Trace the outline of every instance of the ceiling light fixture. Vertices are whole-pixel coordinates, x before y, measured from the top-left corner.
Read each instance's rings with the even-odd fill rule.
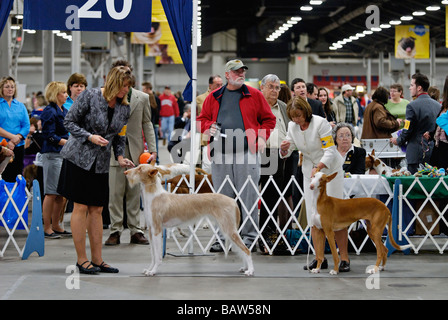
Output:
[[[413,17],[411,16],[402,16],[400,19],[400,20],[405,21],[409,21],[413,19]]]
[[[319,0],[310,0],[310,5],[320,5],[324,2],[323,1]]]
[[[413,15],[416,16],[422,16],[426,15],[426,12],[424,11],[417,11],[413,12]]]
[[[281,26],[279,27],[266,38],[266,41],[270,41],[271,42],[275,40],[292,27],[300,21],[302,20],[302,18],[297,16],[293,17],[291,17],[288,21]]]
[[[301,6],[300,9],[302,11],[312,11],[313,9],[313,7],[309,5],[304,5],[306,6]]]
[[[429,6],[425,9],[428,11],[436,11],[440,10],[440,6],[432,5],[433,6]]]

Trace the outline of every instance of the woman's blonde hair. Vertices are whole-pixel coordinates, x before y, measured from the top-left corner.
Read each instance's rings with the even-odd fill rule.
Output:
[[[53,82],[48,83],[45,89],[45,98],[49,103],[52,102],[57,104],[58,102],[57,98],[58,94],[62,92],[67,91],[67,86],[65,83],[56,81],[51,81]]]
[[[122,66],[118,66],[111,69],[108,74],[106,78],[106,82],[104,87],[104,91],[103,95],[106,101],[108,102],[114,99],[127,82],[131,87],[132,81],[132,75],[130,69],[127,67]],[[127,98],[127,94],[122,98],[121,104],[126,105],[130,104],[129,103]]]
[[[10,77],[3,77],[0,81],[0,98],[4,98],[3,93],[3,88],[5,84],[9,81],[10,81],[14,84],[15,88],[13,96],[13,99],[17,97],[17,88],[16,83],[14,79],[14,78]]]
[[[288,102],[287,107],[287,113],[288,117],[292,120],[292,118],[297,116],[297,112],[298,110],[302,111],[305,118],[307,122],[310,122],[312,117],[312,110],[310,105],[305,99],[300,96],[296,96]]]

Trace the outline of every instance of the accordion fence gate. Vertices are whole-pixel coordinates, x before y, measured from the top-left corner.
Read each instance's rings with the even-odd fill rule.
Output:
[[[357,197],[380,197],[392,212],[392,205],[395,200],[398,206],[398,218],[392,227],[398,229],[394,239],[400,244],[407,243],[412,244],[412,249],[415,254],[424,249],[432,250],[432,244],[442,255],[448,246],[448,237],[433,235],[436,226],[442,224],[448,228],[448,222],[444,215],[447,211],[448,205],[441,208],[433,197],[437,193],[448,194],[447,178],[431,178],[434,186],[428,191],[422,182],[422,178],[412,177],[412,182],[404,193],[401,183],[399,189],[394,198],[394,182],[397,178],[392,179],[374,175],[352,175],[352,178],[344,178],[344,198]],[[301,247],[307,247],[314,254],[309,226],[302,227],[299,221],[299,211],[300,205],[304,204],[303,191],[293,175],[284,190],[279,189],[271,175],[264,188],[259,188],[249,176],[241,190],[237,191],[228,176],[220,186],[213,186],[208,176],[204,176],[203,180],[193,193],[197,192],[204,183],[208,184],[213,191],[219,193],[223,185],[230,183],[235,194],[235,201],[239,201],[241,206],[241,211],[250,212],[257,205],[266,206],[263,195],[269,184],[273,184],[279,194],[279,198],[272,211],[267,210],[270,215],[262,225],[257,225],[250,215],[245,215],[245,219],[241,221],[239,232],[246,223],[254,224],[258,234],[250,249],[254,247],[258,241],[262,242],[270,256],[281,243],[291,255],[298,253]],[[226,245],[218,238],[218,228],[208,217],[204,217],[195,224],[187,226],[190,235],[180,235],[175,227],[168,229],[165,237],[172,238],[181,254],[190,255],[199,250],[201,254],[207,254],[212,244],[217,240],[224,249]],[[348,228],[349,235],[348,240],[357,255],[362,252],[367,242],[371,241],[367,235],[362,239],[355,242],[350,235],[351,231],[362,229],[367,229],[365,221],[361,220],[352,224]],[[243,189],[249,187],[254,188],[258,194],[258,201],[250,206],[240,202],[240,194]],[[290,208],[285,197],[286,190],[291,186],[295,186],[302,196],[295,208]],[[289,218],[282,229],[273,214],[281,202],[285,203],[289,214]],[[270,220],[275,225],[277,236],[275,242],[269,242],[262,236]],[[428,206],[436,215],[431,226],[424,223],[421,214]],[[290,243],[287,236],[288,226],[294,223],[294,228],[299,231],[294,243]],[[421,193],[419,198],[422,202],[421,208],[415,209],[413,199],[410,195],[412,191]],[[410,231],[417,225],[425,232],[421,236],[409,235]],[[210,227],[210,237],[205,236],[201,230],[204,223]],[[177,185],[184,182],[190,187],[188,180],[184,175]],[[176,193],[177,186],[167,185],[168,190]],[[411,214],[404,223],[405,213]],[[403,212],[403,207],[408,207],[407,212]],[[386,229],[383,239],[386,244]]]
[[[447,200],[441,205],[437,199],[448,199],[448,177],[436,178],[425,178],[403,177],[404,185],[400,184],[398,195],[394,197],[391,187],[395,188],[394,182],[397,178],[387,178],[380,176],[355,175],[344,179],[344,198],[354,197],[381,197],[383,202],[391,208],[391,204],[396,201],[399,209],[397,223],[392,226],[398,230],[396,239],[399,243],[403,241],[412,244],[412,250],[416,253],[427,248],[428,244],[443,254],[448,246],[448,237],[436,236],[433,232],[440,226],[444,226],[448,231],[448,222],[445,214],[448,208]],[[280,244],[292,255],[296,254],[304,246],[314,252],[308,226],[302,226],[298,219],[300,205],[304,202],[303,196],[294,208],[290,208],[284,195],[289,187],[294,186],[302,196],[303,191],[293,175],[284,190],[279,189],[271,175],[265,186],[261,190],[249,176],[241,190],[236,190],[228,176],[220,187],[213,186],[207,175],[193,192],[197,192],[203,183],[207,183],[213,191],[219,193],[224,183],[230,183],[235,193],[235,200],[241,203],[241,211],[251,212],[254,207],[265,206],[263,195],[269,184],[273,184],[279,195],[278,201],[272,210],[268,210],[269,216],[262,225],[257,225],[250,215],[246,215],[245,219],[241,221],[240,229],[247,223],[254,224],[258,234],[251,248],[260,240],[271,256]],[[5,185],[0,191],[7,198],[0,210],[0,232],[6,231],[6,243],[1,243],[4,236],[0,237],[0,257],[3,257],[8,246],[12,244],[21,257],[26,246],[20,247],[14,237],[18,226],[23,225],[26,233],[30,233],[26,219],[24,219],[31,195],[25,186],[25,199],[16,200],[13,195],[20,182],[16,183],[10,191]],[[191,254],[199,250],[201,254],[206,254],[214,242],[220,240],[218,236],[218,229],[209,218],[205,217],[195,224],[187,226],[190,235],[180,236],[174,228],[167,230],[166,236],[173,239],[179,251],[183,254]],[[349,242],[353,247],[356,254],[360,254],[369,239],[367,234],[361,242],[355,243],[350,234],[352,230],[367,228],[364,220],[349,225]],[[254,188],[258,194],[258,201],[247,206],[240,201],[240,193],[246,188]],[[282,228],[272,214],[282,202],[286,204],[289,215],[288,220]],[[275,225],[277,236],[274,242],[269,242],[262,236],[270,220]],[[12,227],[8,227],[4,217],[7,206],[12,206],[16,212],[18,217]],[[298,235],[293,244],[287,238],[288,228],[293,223]],[[424,208],[432,210],[432,224],[425,223],[423,213]],[[421,236],[410,235],[414,227],[420,226]],[[189,181],[184,175],[179,183],[185,182],[189,187]],[[405,206],[410,214],[405,224]],[[202,227],[205,222],[209,227],[209,231],[203,231]],[[414,208],[416,199],[421,202],[418,209]],[[174,193],[178,186],[168,186]],[[222,248],[226,246],[221,242]]]

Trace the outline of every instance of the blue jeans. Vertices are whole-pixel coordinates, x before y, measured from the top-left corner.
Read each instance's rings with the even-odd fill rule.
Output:
[[[161,117],[161,123],[162,137],[163,139],[167,139],[169,142],[171,135],[172,130],[173,132],[174,126],[174,121],[175,119],[174,114],[173,116],[165,117]]]

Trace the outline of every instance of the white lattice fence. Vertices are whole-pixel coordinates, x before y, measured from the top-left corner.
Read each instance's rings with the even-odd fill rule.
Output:
[[[302,196],[296,208],[289,208],[287,199],[284,196],[287,189],[291,186],[296,186],[298,191],[303,195],[303,191],[300,187],[294,176],[292,176],[286,187],[282,191],[277,185],[271,175],[262,190],[251,180],[250,175],[241,190],[248,187],[253,188],[258,193],[258,202],[249,205],[241,204],[241,210],[251,211],[254,207],[259,205],[267,207],[266,203],[263,198],[263,194],[270,184],[274,186],[279,194],[279,198],[272,210],[267,210],[269,215],[265,222],[261,226],[256,225],[250,215],[246,215],[246,218],[241,222],[240,231],[246,223],[251,223],[255,225],[258,235],[250,248],[252,249],[260,239],[269,254],[273,254],[274,251],[281,242],[293,256],[299,250],[300,245],[310,246],[311,251],[315,253],[310,240],[308,226],[302,227],[298,220],[298,209],[304,200]],[[195,252],[207,253],[214,242],[219,241],[224,249],[224,245],[219,239],[218,234],[218,230],[208,218],[203,218],[200,222],[193,226],[188,226],[189,235],[185,237],[180,235],[175,229],[168,230],[169,237],[172,237],[177,246],[179,251],[183,254]],[[354,175],[350,178],[344,178],[344,197],[375,197],[379,195],[387,196],[386,205],[393,199],[393,194],[386,179],[380,176],[366,175]],[[280,227],[278,222],[274,217],[273,213],[281,203],[285,203],[289,214],[288,220],[283,228]],[[208,183],[214,192],[219,192],[226,183],[230,184],[235,194],[235,201],[240,200],[241,191],[236,189],[233,185],[231,180],[227,177],[221,186],[213,187],[211,182],[208,176],[205,176],[201,184]],[[263,236],[263,232],[270,221],[275,225],[278,236],[274,243],[268,241]],[[287,229],[292,223],[295,229],[299,231],[299,237],[292,245],[287,237]],[[368,238],[367,235],[361,244],[357,245],[349,235],[349,240],[355,250],[356,254],[360,254]],[[360,223],[354,223],[349,227],[349,231],[362,227],[366,228],[365,223],[361,221]],[[190,187],[190,183],[185,175],[179,183],[183,181]],[[204,222],[209,226],[208,232],[203,229]],[[176,191],[176,186],[172,186],[169,190]],[[196,193],[200,186],[194,192]]]
[[[25,248],[25,244],[21,247],[14,237],[14,235],[20,223],[23,226],[27,234],[30,232],[29,228],[24,215],[28,213],[27,209],[29,201],[31,197],[30,193],[24,184],[25,183],[22,176],[18,176],[18,181],[14,183],[13,187],[9,190],[6,184],[3,184],[3,188],[1,188],[0,192],[2,195],[2,199],[6,200],[2,207],[0,213],[0,220],[2,224],[0,228],[1,233],[3,228],[6,232],[7,236],[5,243],[3,244],[0,243],[0,257],[3,257],[9,245],[12,243],[21,257]],[[7,225],[10,224],[5,217],[8,206],[13,206],[14,211],[17,215],[17,218],[12,227]],[[14,195],[18,190],[19,187],[24,187],[25,191],[24,199],[19,199]],[[16,202],[24,202],[19,204]]]
[[[428,244],[433,245],[442,255],[448,246],[448,238],[434,235],[433,232],[436,227],[442,225],[448,227],[448,222],[444,215],[448,209],[448,204],[441,208],[436,200],[440,195],[436,196],[436,192],[448,193],[448,187],[446,178],[438,178],[437,182],[431,190],[427,190],[421,179],[417,177],[413,181],[404,194],[402,190],[402,186],[400,186],[399,199],[399,242],[404,238],[413,246],[414,253],[419,253],[428,240],[432,241]],[[424,195],[424,199],[421,200],[418,209],[415,208],[416,201],[410,194],[418,189],[419,193]],[[406,226],[404,226],[405,217],[404,216],[403,203],[407,206],[411,213],[412,219],[408,221]],[[423,230],[424,234],[420,236],[411,236],[407,233],[412,232],[412,228],[418,226]],[[426,209],[435,212],[436,216],[433,221],[433,213],[426,217],[431,217],[431,221],[423,221],[426,218],[420,214]]]

